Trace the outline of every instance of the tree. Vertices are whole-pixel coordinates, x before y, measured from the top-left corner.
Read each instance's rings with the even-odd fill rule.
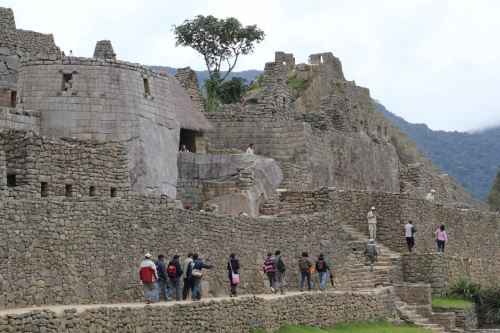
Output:
[[[265,33],[255,25],[243,26],[238,19],[231,17],[224,19],[219,19],[211,15],[207,16],[199,15],[192,20],[186,20],[180,25],[173,28],[176,40],[176,46],[187,46],[192,48],[199,52],[204,58],[207,69],[209,73],[209,81],[206,85],[208,96],[214,98],[220,85],[234,68],[240,55],[252,54],[256,43],[260,43],[265,38]],[[227,69],[223,75],[221,75],[221,67],[227,64]]]
[[[488,198],[488,201],[490,208],[491,211],[500,211],[500,170],[499,170],[496,176],[496,178],[492,189]]]

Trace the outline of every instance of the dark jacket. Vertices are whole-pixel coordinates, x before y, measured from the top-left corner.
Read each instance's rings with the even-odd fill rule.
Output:
[[[240,266],[239,260],[235,258],[236,259],[230,259],[227,264],[227,268],[229,277],[231,278],[231,274],[232,272],[236,274],[240,273],[239,272]],[[231,272],[231,268],[232,266],[232,270]]]
[[[176,269],[176,276],[177,278],[181,276],[182,276],[183,272],[182,267],[179,261],[180,260],[171,260],[168,264],[168,266],[167,267],[171,265],[175,265]]]
[[[315,268],[318,273],[328,272],[327,271],[331,269],[330,268],[327,260],[325,259],[327,258],[320,258],[316,261]],[[321,268],[320,265],[321,267],[320,261],[324,262],[323,263]]]
[[[158,260],[155,263],[158,276],[158,280],[165,281],[166,281],[168,277],[167,275],[165,262]]]
[[[194,259],[192,265],[193,263],[193,269],[195,269],[202,270],[203,268],[208,269],[210,269],[214,266],[209,264],[204,263],[201,259]]]

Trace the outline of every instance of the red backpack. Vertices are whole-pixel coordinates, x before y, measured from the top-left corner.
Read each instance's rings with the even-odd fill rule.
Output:
[[[177,276],[177,268],[175,264],[169,264],[167,268],[167,274],[169,278],[176,278]]]
[[[141,267],[140,270],[140,278],[143,283],[151,283],[155,281],[155,277],[154,270],[152,267]]]

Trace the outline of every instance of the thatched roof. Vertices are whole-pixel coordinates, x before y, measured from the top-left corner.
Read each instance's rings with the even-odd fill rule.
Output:
[[[177,116],[177,119],[180,123],[180,128],[203,132],[213,129],[212,125],[206,117],[201,109],[190,97],[174,76],[169,74],[171,90]]]

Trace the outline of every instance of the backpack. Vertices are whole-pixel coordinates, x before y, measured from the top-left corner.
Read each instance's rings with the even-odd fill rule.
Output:
[[[309,267],[311,266],[310,262],[306,259],[305,258],[301,258],[299,261],[299,268],[302,273],[305,273],[309,271]]]
[[[169,264],[167,268],[167,274],[169,278],[176,278],[177,276],[177,269],[176,265],[172,263],[173,264]]]
[[[286,271],[285,265],[281,257],[279,257],[277,263],[277,270],[282,273]]]
[[[154,272],[154,270],[150,267],[141,267],[140,270],[140,280],[144,283],[151,283],[155,281]]]
[[[316,263],[317,269],[319,271],[323,270],[324,266],[324,261],[322,259],[318,259]]]

